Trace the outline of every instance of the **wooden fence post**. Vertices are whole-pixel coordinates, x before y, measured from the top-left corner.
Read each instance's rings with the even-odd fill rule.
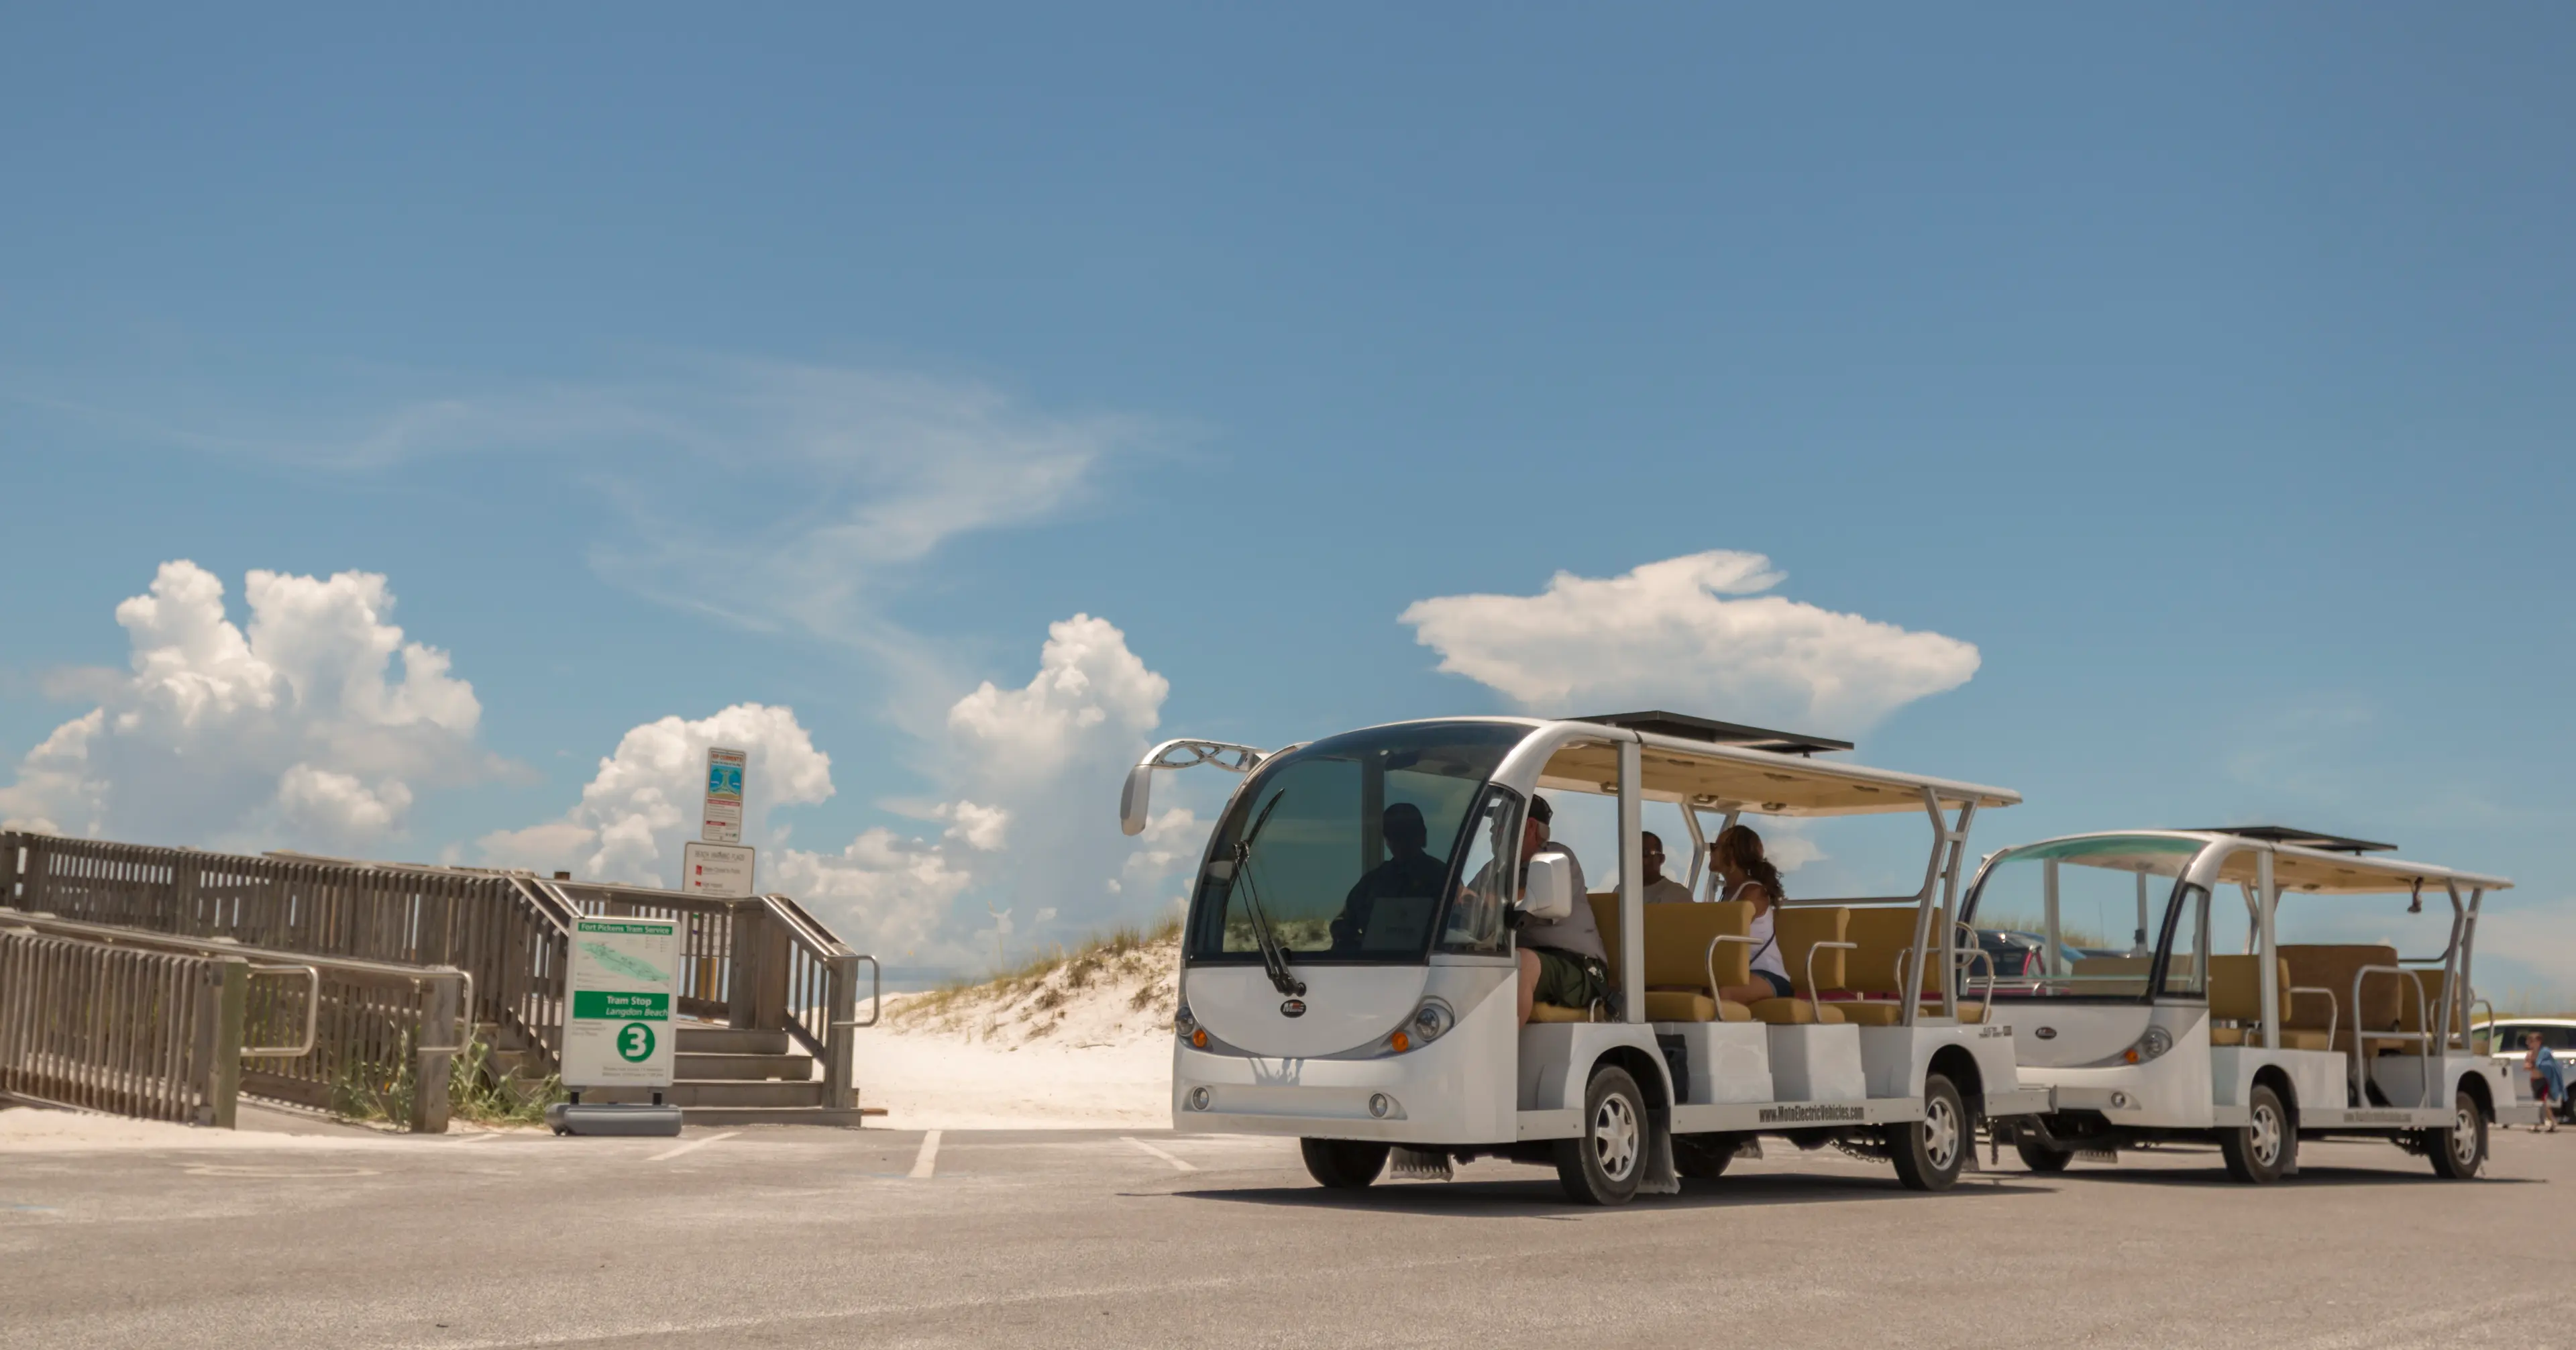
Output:
[[[833,957],[826,1041],[824,1107],[842,1109],[858,1106],[854,1067],[855,1033],[855,976],[859,958],[853,956]]]
[[[761,953],[764,914],[759,906],[738,904],[732,907],[728,928],[729,940],[727,982],[729,1025],[736,1028],[751,1028],[759,1025],[757,991],[761,981]]]
[[[451,1109],[451,1066],[456,1047],[468,1044],[459,1025],[461,978],[453,973],[433,976],[419,1032],[415,1085],[409,1130],[416,1133],[444,1134],[448,1128]]]
[[[241,1059],[250,973],[246,958],[223,957],[212,960],[201,996],[197,1042],[202,1089],[196,1124],[228,1129],[236,1128],[238,1097],[242,1074]]]

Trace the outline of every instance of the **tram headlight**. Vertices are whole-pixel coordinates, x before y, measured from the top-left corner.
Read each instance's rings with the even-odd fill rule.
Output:
[[[1444,1000],[1432,998],[1425,1000],[1415,1013],[1406,1030],[1415,1045],[1426,1044],[1440,1037],[1455,1024],[1454,1012]]]
[[[2165,1027],[2151,1025],[2133,1046],[2121,1056],[2125,1062],[2132,1064],[2144,1063],[2159,1057],[2171,1049],[2173,1042],[2170,1032]]]
[[[1187,1102],[1190,1109],[1198,1111],[1207,1111],[1211,1103],[1211,1090],[1206,1086],[1198,1086],[1191,1089],[1187,1097]]]
[[[1185,1001],[1176,1008],[1174,1022],[1176,1033],[1182,1040],[1195,1048],[1204,1048],[1208,1041],[1207,1033],[1197,1022]]]

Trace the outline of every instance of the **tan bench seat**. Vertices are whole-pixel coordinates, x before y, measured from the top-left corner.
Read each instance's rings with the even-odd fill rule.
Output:
[[[2259,1028],[2244,1026],[2213,1026],[2209,1034],[2212,1047],[2228,1047],[2257,1045],[2261,1039]],[[2287,1049],[2321,1051],[2331,1049],[2331,1042],[2326,1032],[2321,1030],[2309,1031],[2284,1028],[2280,1034],[2280,1048]]]
[[[1748,1006],[1753,1020],[1772,1025],[1838,1025],[1846,1022],[1839,1005],[1832,1003],[1819,1003],[1802,997],[1765,999]]]

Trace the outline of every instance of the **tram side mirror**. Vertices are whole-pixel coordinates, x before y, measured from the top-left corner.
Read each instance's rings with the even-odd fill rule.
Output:
[[[1124,835],[1133,836],[1141,834],[1148,825],[1152,768],[1140,763],[1129,771],[1122,790],[1120,810],[1120,825]]]
[[[1552,922],[1564,919],[1571,914],[1574,899],[1571,861],[1562,855],[1544,854],[1531,860],[1528,866],[1524,894],[1519,907],[1526,917],[1542,922]]]

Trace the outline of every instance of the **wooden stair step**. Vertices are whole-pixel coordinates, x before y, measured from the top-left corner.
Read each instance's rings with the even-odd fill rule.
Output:
[[[675,1049],[678,1053],[735,1054],[786,1054],[792,1051],[787,1031],[681,1024],[675,1028],[677,1038]]]
[[[675,1053],[675,1078],[682,1080],[714,1080],[737,1081],[779,1080],[802,1082],[812,1079],[813,1057],[806,1054],[758,1054],[712,1053],[682,1050]]]
[[[818,1082],[737,1081],[701,1081],[681,1080],[662,1090],[664,1103],[684,1107],[820,1107],[825,1086]],[[653,1089],[630,1087],[584,1089],[582,1095],[584,1102],[642,1103],[651,1101]]]

